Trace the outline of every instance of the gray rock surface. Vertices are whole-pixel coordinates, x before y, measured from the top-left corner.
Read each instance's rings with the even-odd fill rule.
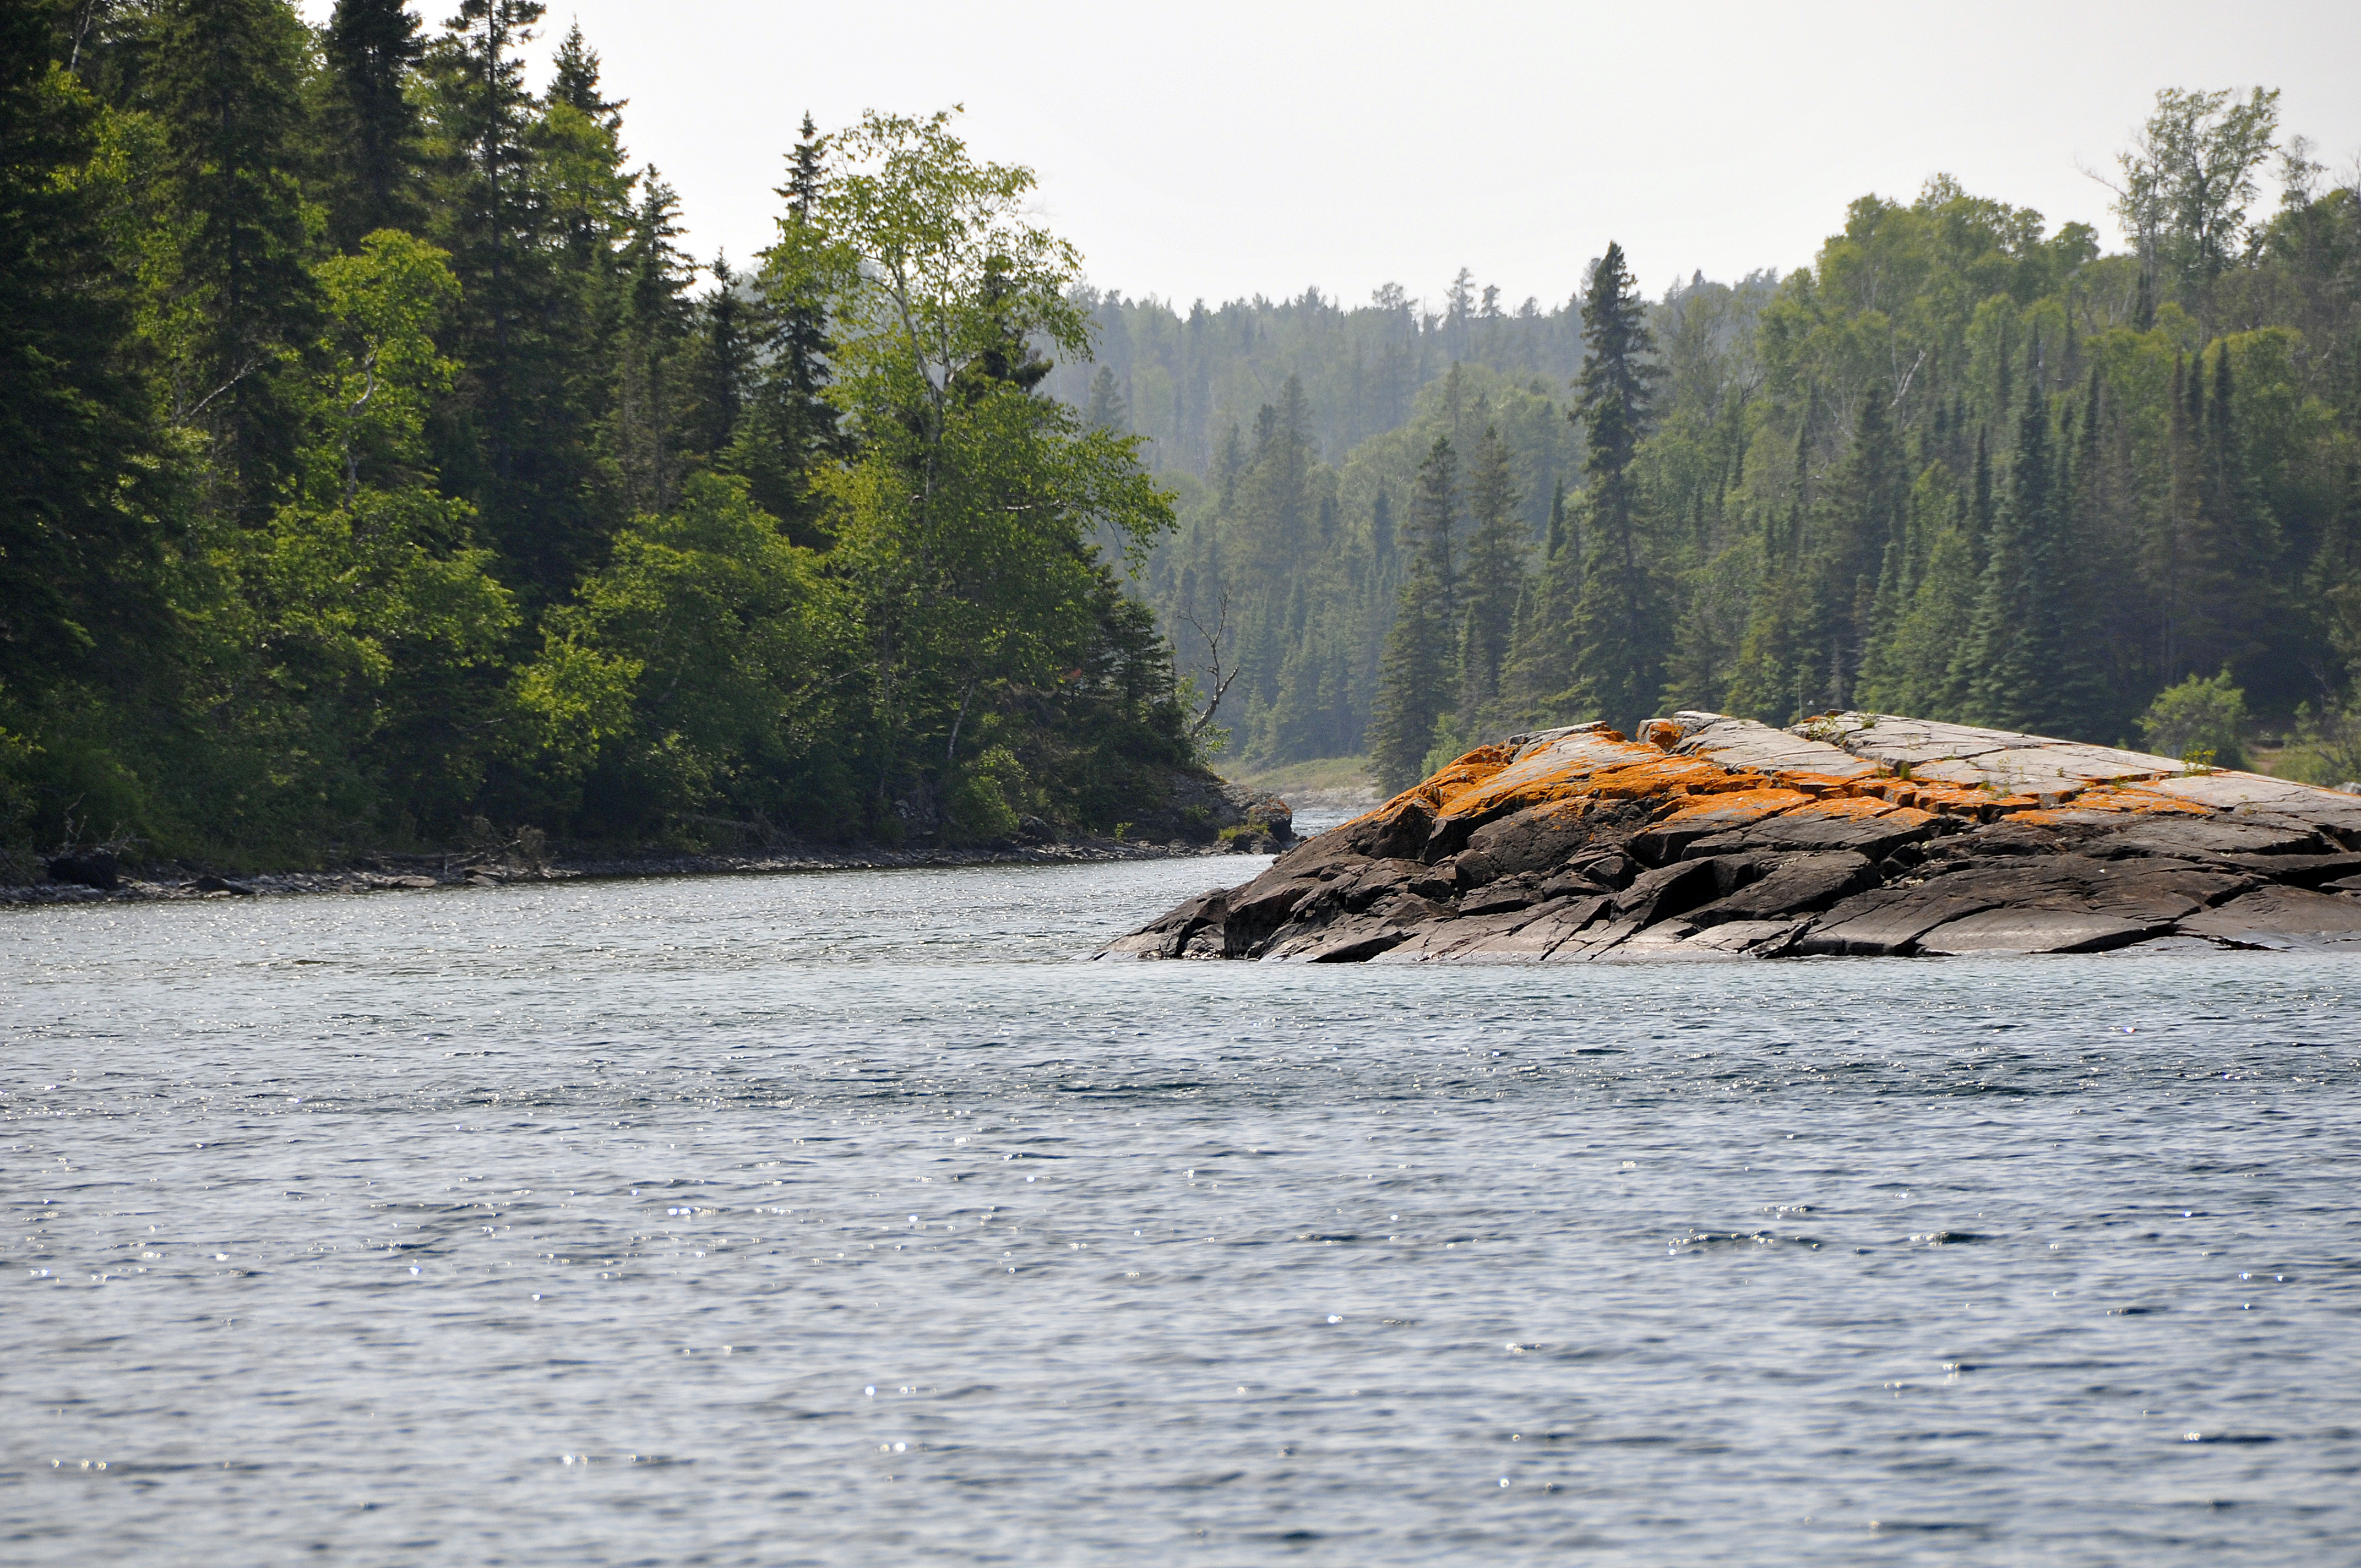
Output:
[[[1236,958],[1300,962],[1470,962],[1702,961],[1768,957],[2034,954],[2100,951],[2153,942],[2168,947],[2361,947],[2361,798],[2253,774],[2192,771],[2167,758],[2012,732],[1866,714],[1832,714],[1786,731],[1722,715],[1685,713],[1650,723],[1636,742],[1597,724],[1551,730],[1477,750],[1402,795],[1290,850],[1242,887],[1208,893],[1109,945],[1100,957]]]

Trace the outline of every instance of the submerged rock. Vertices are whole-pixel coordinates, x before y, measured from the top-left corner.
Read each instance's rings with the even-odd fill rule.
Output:
[[[2263,948],[2361,945],[2361,798],[2246,773],[2193,770],[2163,757],[2025,734],[1872,714],[1831,714],[1787,730],[1716,714],[1685,713],[1649,723],[1637,741],[1599,724],[1554,729],[1478,749],[1380,806],[1291,849],[1249,883],[1204,894],[1108,946],[1099,957],[1235,958],[1314,962],[1535,962],[2090,952],[2158,941]]]

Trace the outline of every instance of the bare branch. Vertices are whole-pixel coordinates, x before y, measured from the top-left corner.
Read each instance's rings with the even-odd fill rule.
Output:
[[[1192,741],[1210,726],[1222,699],[1240,672],[1235,666],[1225,672],[1223,667],[1224,642],[1227,633],[1226,622],[1231,596],[1225,587],[1221,594],[1214,628],[1209,632],[1194,616],[1184,614],[1181,618],[1194,630],[1206,645],[1209,669],[1213,685],[1211,696],[1203,709],[1191,719],[1187,733]]]

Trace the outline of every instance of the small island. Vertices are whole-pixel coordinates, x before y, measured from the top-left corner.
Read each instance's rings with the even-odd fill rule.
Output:
[[[2094,952],[2139,945],[2268,948],[2361,943],[2361,797],[2279,779],[2040,736],[1871,713],[1833,712],[1785,729],[1713,713],[1684,712],[1646,723],[1635,740],[1600,723],[1543,731],[1477,748],[1377,808],[1300,844],[1244,886],[1206,893],[1107,947],[1099,956],[1319,962],[1549,962]]]

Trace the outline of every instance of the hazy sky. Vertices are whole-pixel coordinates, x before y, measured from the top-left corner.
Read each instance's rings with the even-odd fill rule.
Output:
[[[577,18],[604,60],[609,95],[629,97],[624,129],[633,160],[655,162],[681,194],[692,248],[743,260],[768,240],[783,153],[807,107],[826,129],[871,106],[917,112],[964,103],[966,136],[977,155],[1035,169],[1042,216],[1080,247],[1099,286],[1179,301],[1321,291],[1357,303],[1389,280],[1434,300],[1463,264],[1514,302],[1565,298],[1586,260],[1619,238],[1651,292],[1698,268],[1713,277],[1805,264],[1857,195],[1912,196],[1930,172],[1951,171],[1971,191],[2115,232],[2104,192],[2077,165],[2106,170],[2161,86],[2279,86],[2283,127],[2312,137],[2331,170],[2349,170],[2361,148],[2361,3],[1906,4],[1717,5],[1060,4],[1032,0],[817,5],[759,0],[554,0],[539,54]],[[430,24],[456,5],[423,0]]]

